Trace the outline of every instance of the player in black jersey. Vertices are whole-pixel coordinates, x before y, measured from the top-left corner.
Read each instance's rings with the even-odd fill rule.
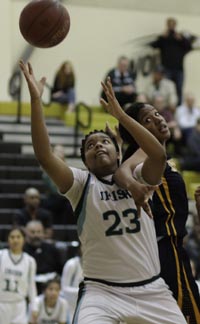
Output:
[[[168,162],[162,178],[162,182],[154,193],[150,203],[154,217],[161,265],[161,275],[169,286],[189,324],[196,324],[200,323],[200,299],[197,286],[193,277],[188,257],[183,246],[183,239],[187,232],[185,227],[188,214],[188,201],[184,182],[181,176],[177,171],[172,163],[172,160],[168,159]],[[134,181],[130,175],[136,164],[136,158],[138,163],[142,162],[145,157],[144,152],[137,147],[126,130],[119,124],[119,130],[123,140],[129,145],[124,155],[125,161],[115,175],[118,184],[130,190],[135,200],[141,201],[147,199],[146,192],[144,193],[142,188]],[[160,143],[164,145],[171,135],[164,119],[154,107],[141,103],[137,103],[130,106],[127,110],[127,114],[138,121],[156,137]],[[134,158],[130,156],[135,152]]]

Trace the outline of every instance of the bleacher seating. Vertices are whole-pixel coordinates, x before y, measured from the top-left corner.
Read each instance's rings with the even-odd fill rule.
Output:
[[[17,124],[12,116],[0,116],[0,199],[0,241],[3,242],[6,240],[8,230],[10,229],[12,222],[12,218],[18,208],[23,207],[23,192],[29,187],[35,187],[40,191],[42,200],[45,196],[45,186],[42,179],[42,171],[37,161],[34,157],[30,134],[30,122],[28,118],[22,116],[21,123]],[[74,131],[72,127],[66,127],[62,120],[50,118],[47,121],[47,126],[50,136],[50,140],[52,144],[63,144],[65,148],[65,152],[67,156],[71,156],[70,158],[75,166],[83,166],[79,159],[73,159],[73,133]],[[54,224],[54,236],[55,240],[67,242],[70,244],[70,242],[78,240],[76,228],[76,225],[62,225]],[[79,134],[79,144],[83,134]]]

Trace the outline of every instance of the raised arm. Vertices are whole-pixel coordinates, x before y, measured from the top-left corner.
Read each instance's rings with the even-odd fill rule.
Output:
[[[115,97],[110,80],[108,79],[106,83],[102,83],[103,88],[105,93],[107,97],[108,102],[101,98],[101,103],[107,111],[117,119],[127,130],[144,152],[146,155],[146,159],[144,155],[144,164],[142,174],[144,178],[148,183],[153,185],[157,184],[160,180],[164,170],[166,162],[166,154],[165,149],[153,135],[146,129],[136,121],[130,117],[123,111]],[[155,174],[153,178],[149,177],[149,173]]]
[[[35,154],[36,157],[42,167],[51,178],[57,186],[62,193],[67,192],[71,187],[73,183],[73,174],[70,168],[60,159],[53,154],[51,147],[47,130],[44,119],[41,98],[43,91],[44,86],[46,79],[44,78],[37,82],[34,76],[33,70],[30,63],[26,64],[20,61],[19,65],[25,77],[28,87],[30,95],[31,101],[31,128],[32,142]]]

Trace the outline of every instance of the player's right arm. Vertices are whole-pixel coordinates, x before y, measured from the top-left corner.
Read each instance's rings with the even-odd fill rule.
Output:
[[[32,142],[35,154],[37,159],[42,167],[51,178],[57,186],[61,193],[65,193],[71,188],[74,179],[73,174],[70,168],[60,159],[53,154],[51,147],[47,130],[44,119],[42,108],[41,98],[43,91],[44,86],[46,79],[42,78],[38,83],[35,79],[33,71],[30,63],[26,64],[22,61],[20,61],[19,65],[25,77],[28,87],[31,99],[31,126]]]

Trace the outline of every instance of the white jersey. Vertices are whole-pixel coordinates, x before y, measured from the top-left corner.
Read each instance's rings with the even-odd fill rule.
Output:
[[[141,211],[141,216],[138,220],[136,207],[135,203],[130,193],[116,185],[110,176],[103,180],[100,180],[95,176],[87,171],[71,168],[74,176],[74,181],[72,186],[66,194],[66,196],[70,201],[78,219],[78,232],[82,246],[83,260],[83,275],[88,278],[104,280],[117,283],[133,283],[148,280],[160,273],[160,268],[154,223],[144,211]],[[141,164],[135,170],[134,176],[138,179],[141,175]]]
[[[66,323],[68,307],[67,303],[63,298],[59,297],[58,298],[57,302],[54,308],[50,308],[45,305],[45,301],[44,300],[45,298],[43,294],[38,296],[37,296],[35,300],[34,306],[31,310],[30,315],[30,322],[31,320],[31,312],[35,312],[38,314],[37,323],[38,324],[53,324]]]
[[[9,250],[8,249],[4,249],[0,251],[0,303],[14,302],[18,302],[25,299],[28,295],[31,303],[36,295],[35,277],[36,269],[36,263],[34,259],[25,252],[22,253],[20,259],[17,261],[14,260]]]

